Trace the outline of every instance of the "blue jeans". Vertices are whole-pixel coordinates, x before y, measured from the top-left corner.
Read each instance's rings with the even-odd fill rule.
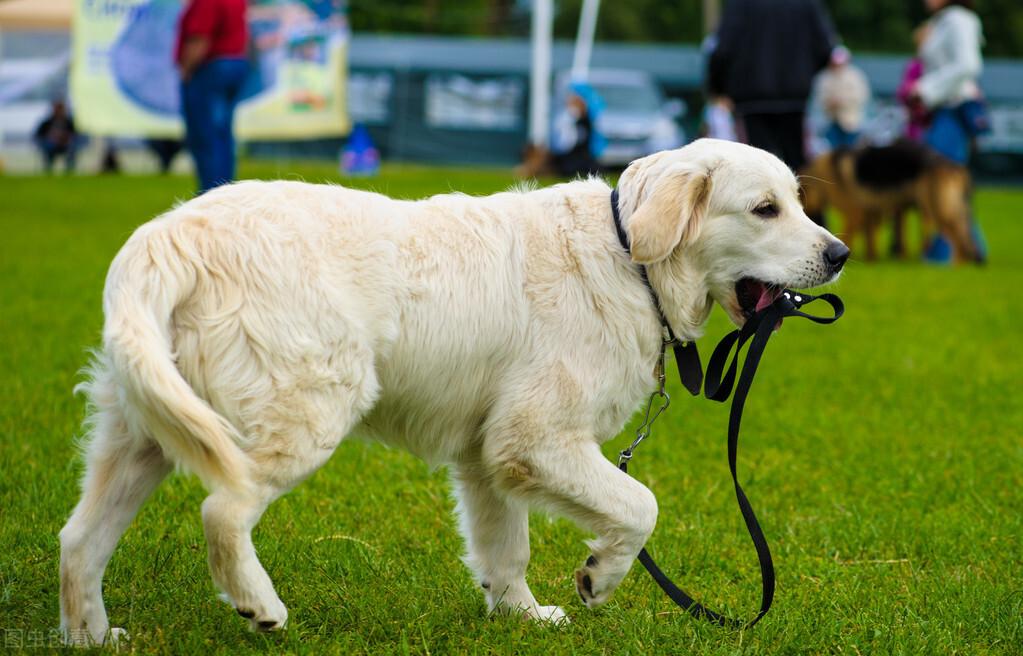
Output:
[[[63,155],[65,166],[65,172],[70,174],[75,168],[77,151],[79,146],[77,139],[73,138],[68,144],[60,145],[48,139],[37,139],[36,143],[42,153],[44,162],[44,170],[48,173],[52,172],[54,165],[57,156]]]
[[[860,135],[859,131],[848,131],[843,128],[836,122],[832,122],[829,126],[825,134],[826,139],[828,140],[832,148],[847,147],[854,146]]]
[[[218,58],[201,65],[187,82],[183,82],[181,90],[182,108],[186,131],[186,143],[193,156],[199,180],[199,194],[235,178],[235,148],[232,126],[234,111],[240,96],[240,92],[248,71],[248,62],[240,58]]]
[[[943,107],[936,110],[933,114],[931,124],[925,135],[925,140],[927,144],[950,160],[962,165],[967,165],[969,157],[970,139],[955,109]]]

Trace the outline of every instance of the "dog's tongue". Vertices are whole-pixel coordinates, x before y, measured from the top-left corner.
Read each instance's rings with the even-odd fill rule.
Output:
[[[781,292],[772,292],[768,286],[764,285],[760,285],[760,294],[755,309],[757,312],[771,305],[776,300],[780,293]],[[780,329],[783,321],[780,317],[773,329],[776,331]]]
[[[766,285],[759,285],[760,289],[760,294],[756,304],[755,311],[759,311],[771,305],[777,297]]]

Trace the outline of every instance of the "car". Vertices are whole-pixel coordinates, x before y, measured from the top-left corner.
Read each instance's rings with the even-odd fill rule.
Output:
[[[592,69],[585,79],[599,97],[603,106],[597,117],[595,128],[606,140],[606,145],[598,155],[599,164],[610,167],[621,167],[636,159],[662,150],[678,148],[686,142],[684,131],[676,121],[685,114],[685,103],[678,99],[666,99],[660,87],[651,75],[640,71],[612,69]],[[558,74],[555,83],[554,112],[563,111],[573,81],[569,71]]]

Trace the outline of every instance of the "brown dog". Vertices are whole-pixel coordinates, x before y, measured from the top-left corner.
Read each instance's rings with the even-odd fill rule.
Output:
[[[865,234],[867,260],[876,260],[876,231],[885,217],[894,217],[896,255],[904,256],[900,217],[907,209],[918,208],[926,233],[941,232],[952,244],[954,261],[980,261],[981,256],[970,234],[969,190],[971,182],[968,169],[944,158],[923,144],[901,139],[888,146],[876,147],[839,148],[817,158],[800,171],[801,192],[805,211],[811,216],[822,214],[831,205],[844,216],[844,240],[851,248],[860,230]]]

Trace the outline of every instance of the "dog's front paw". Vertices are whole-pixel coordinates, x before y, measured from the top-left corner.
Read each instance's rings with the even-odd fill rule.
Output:
[[[282,630],[285,626],[288,616],[287,609],[279,599],[274,599],[268,603],[235,604],[227,595],[221,595],[222,599],[233,606],[240,616],[248,620],[251,630],[255,632],[266,632]]]
[[[575,579],[577,591],[584,604],[589,608],[595,608],[607,602],[629,569],[631,561],[622,566],[617,566],[612,559],[604,558],[598,560],[595,556],[590,555],[583,567],[575,571]]]
[[[250,625],[250,629],[255,632],[266,632],[282,630],[285,626],[287,621],[287,609],[281,604],[280,608],[273,611],[263,612],[258,612],[244,608],[237,608],[238,614],[248,620]]]

